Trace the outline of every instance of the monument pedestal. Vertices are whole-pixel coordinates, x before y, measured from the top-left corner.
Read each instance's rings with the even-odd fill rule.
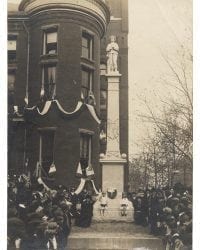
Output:
[[[120,205],[121,197],[122,194],[118,194],[116,198],[112,199],[109,199],[108,197],[108,201],[107,203],[108,205],[105,210],[105,211],[103,216],[100,212],[100,202],[98,199],[95,203],[93,209],[93,219],[91,219],[95,222],[111,222],[116,221],[116,222],[120,221],[125,222],[133,222],[134,220],[134,209],[131,202],[129,202],[129,203],[126,216],[122,216],[121,213]]]
[[[110,190],[116,190],[116,196],[111,198],[108,197],[108,192],[107,195],[107,206],[105,209],[104,215],[103,216],[100,212],[101,204],[99,199],[101,194],[100,194],[95,203],[93,209],[93,221],[97,221],[101,222],[108,221],[114,221],[133,222],[134,218],[134,209],[132,204],[129,200],[128,204],[127,211],[126,209],[127,215],[122,217],[121,212],[121,205],[120,203],[122,198],[122,194],[124,189],[124,166],[126,162],[126,160],[121,157],[114,157],[114,155],[113,154],[112,159],[105,156],[106,157],[100,160],[102,164],[102,191],[106,192]]]

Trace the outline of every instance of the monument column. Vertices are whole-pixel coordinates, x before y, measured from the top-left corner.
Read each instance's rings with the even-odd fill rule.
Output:
[[[108,86],[107,97],[107,145],[106,154],[100,154],[100,161],[102,165],[102,191],[107,192],[107,207],[105,213],[102,215],[99,210],[99,208],[101,205],[101,200],[102,194],[100,193],[96,203],[94,204],[93,215],[93,221],[124,221],[128,222],[133,221],[133,207],[131,202],[129,201],[126,202],[127,207],[126,216],[122,216],[121,211],[120,205],[122,200],[122,194],[124,191],[124,180],[125,166],[127,162],[127,158],[126,154],[121,154],[120,149],[120,142],[119,103],[119,87],[120,83],[121,75],[118,70],[117,65],[117,60],[119,48],[114,36],[112,36],[111,41],[108,45],[106,49],[107,53],[107,74],[106,74]]]
[[[106,74],[108,86],[107,99],[107,147],[106,154],[101,156],[100,162],[102,163],[102,190],[106,191],[109,189],[116,189],[118,194],[121,194],[124,190],[124,167],[126,162],[127,162],[125,154],[121,154],[125,157],[121,157],[120,148],[120,139],[119,116],[119,87],[121,75],[118,70],[117,63],[118,53],[119,49],[118,45],[115,41],[115,37],[111,35],[111,43],[109,43],[106,49],[107,53],[107,74]]]

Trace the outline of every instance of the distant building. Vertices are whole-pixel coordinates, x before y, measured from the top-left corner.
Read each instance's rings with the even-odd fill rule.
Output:
[[[93,169],[95,175],[94,180],[97,187],[101,187],[101,167],[99,163],[99,155],[106,146],[101,139],[101,132],[104,132],[106,142],[106,96],[105,65],[106,61],[105,50],[110,35],[116,35],[120,50],[119,70],[122,74],[120,90],[120,149],[128,155],[128,55],[127,36],[128,32],[127,11],[127,1],[107,1],[111,10],[111,18],[107,2],[99,0],[82,0],[77,4],[69,0],[49,0],[44,3],[38,0],[31,1],[27,0],[22,0],[18,10],[10,6],[8,17],[8,128],[8,165],[9,173],[31,172],[33,176],[39,168],[44,178],[50,180],[51,167],[57,169],[53,177],[56,184],[62,184],[68,186],[79,186],[79,180],[76,176],[78,167],[81,166],[82,176],[89,180]],[[111,19],[110,23],[107,31],[107,25]]]

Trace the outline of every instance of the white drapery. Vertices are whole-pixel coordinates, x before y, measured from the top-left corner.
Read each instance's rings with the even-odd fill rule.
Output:
[[[101,122],[99,118],[98,118],[95,110],[93,106],[88,104],[84,104],[80,101],[78,102],[76,107],[74,111],[70,112],[65,111],[58,101],[59,100],[54,100],[50,101],[46,101],[45,105],[42,111],[41,112],[37,106],[33,106],[33,107],[26,108],[26,110],[35,110],[33,109],[38,108],[37,109],[38,114],[43,115],[47,114],[52,103],[53,102],[55,102],[56,103],[59,110],[63,113],[67,115],[71,115],[74,114],[79,111],[82,106],[82,105],[86,105],[89,111],[92,116],[96,121],[99,125]]]

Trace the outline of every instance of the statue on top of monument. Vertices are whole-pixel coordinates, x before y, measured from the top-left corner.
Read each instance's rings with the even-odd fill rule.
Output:
[[[107,55],[107,73],[116,72],[118,72],[117,60],[118,56],[119,48],[118,44],[116,42],[116,38],[115,36],[111,36],[110,39],[111,42],[108,44],[106,49]]]

